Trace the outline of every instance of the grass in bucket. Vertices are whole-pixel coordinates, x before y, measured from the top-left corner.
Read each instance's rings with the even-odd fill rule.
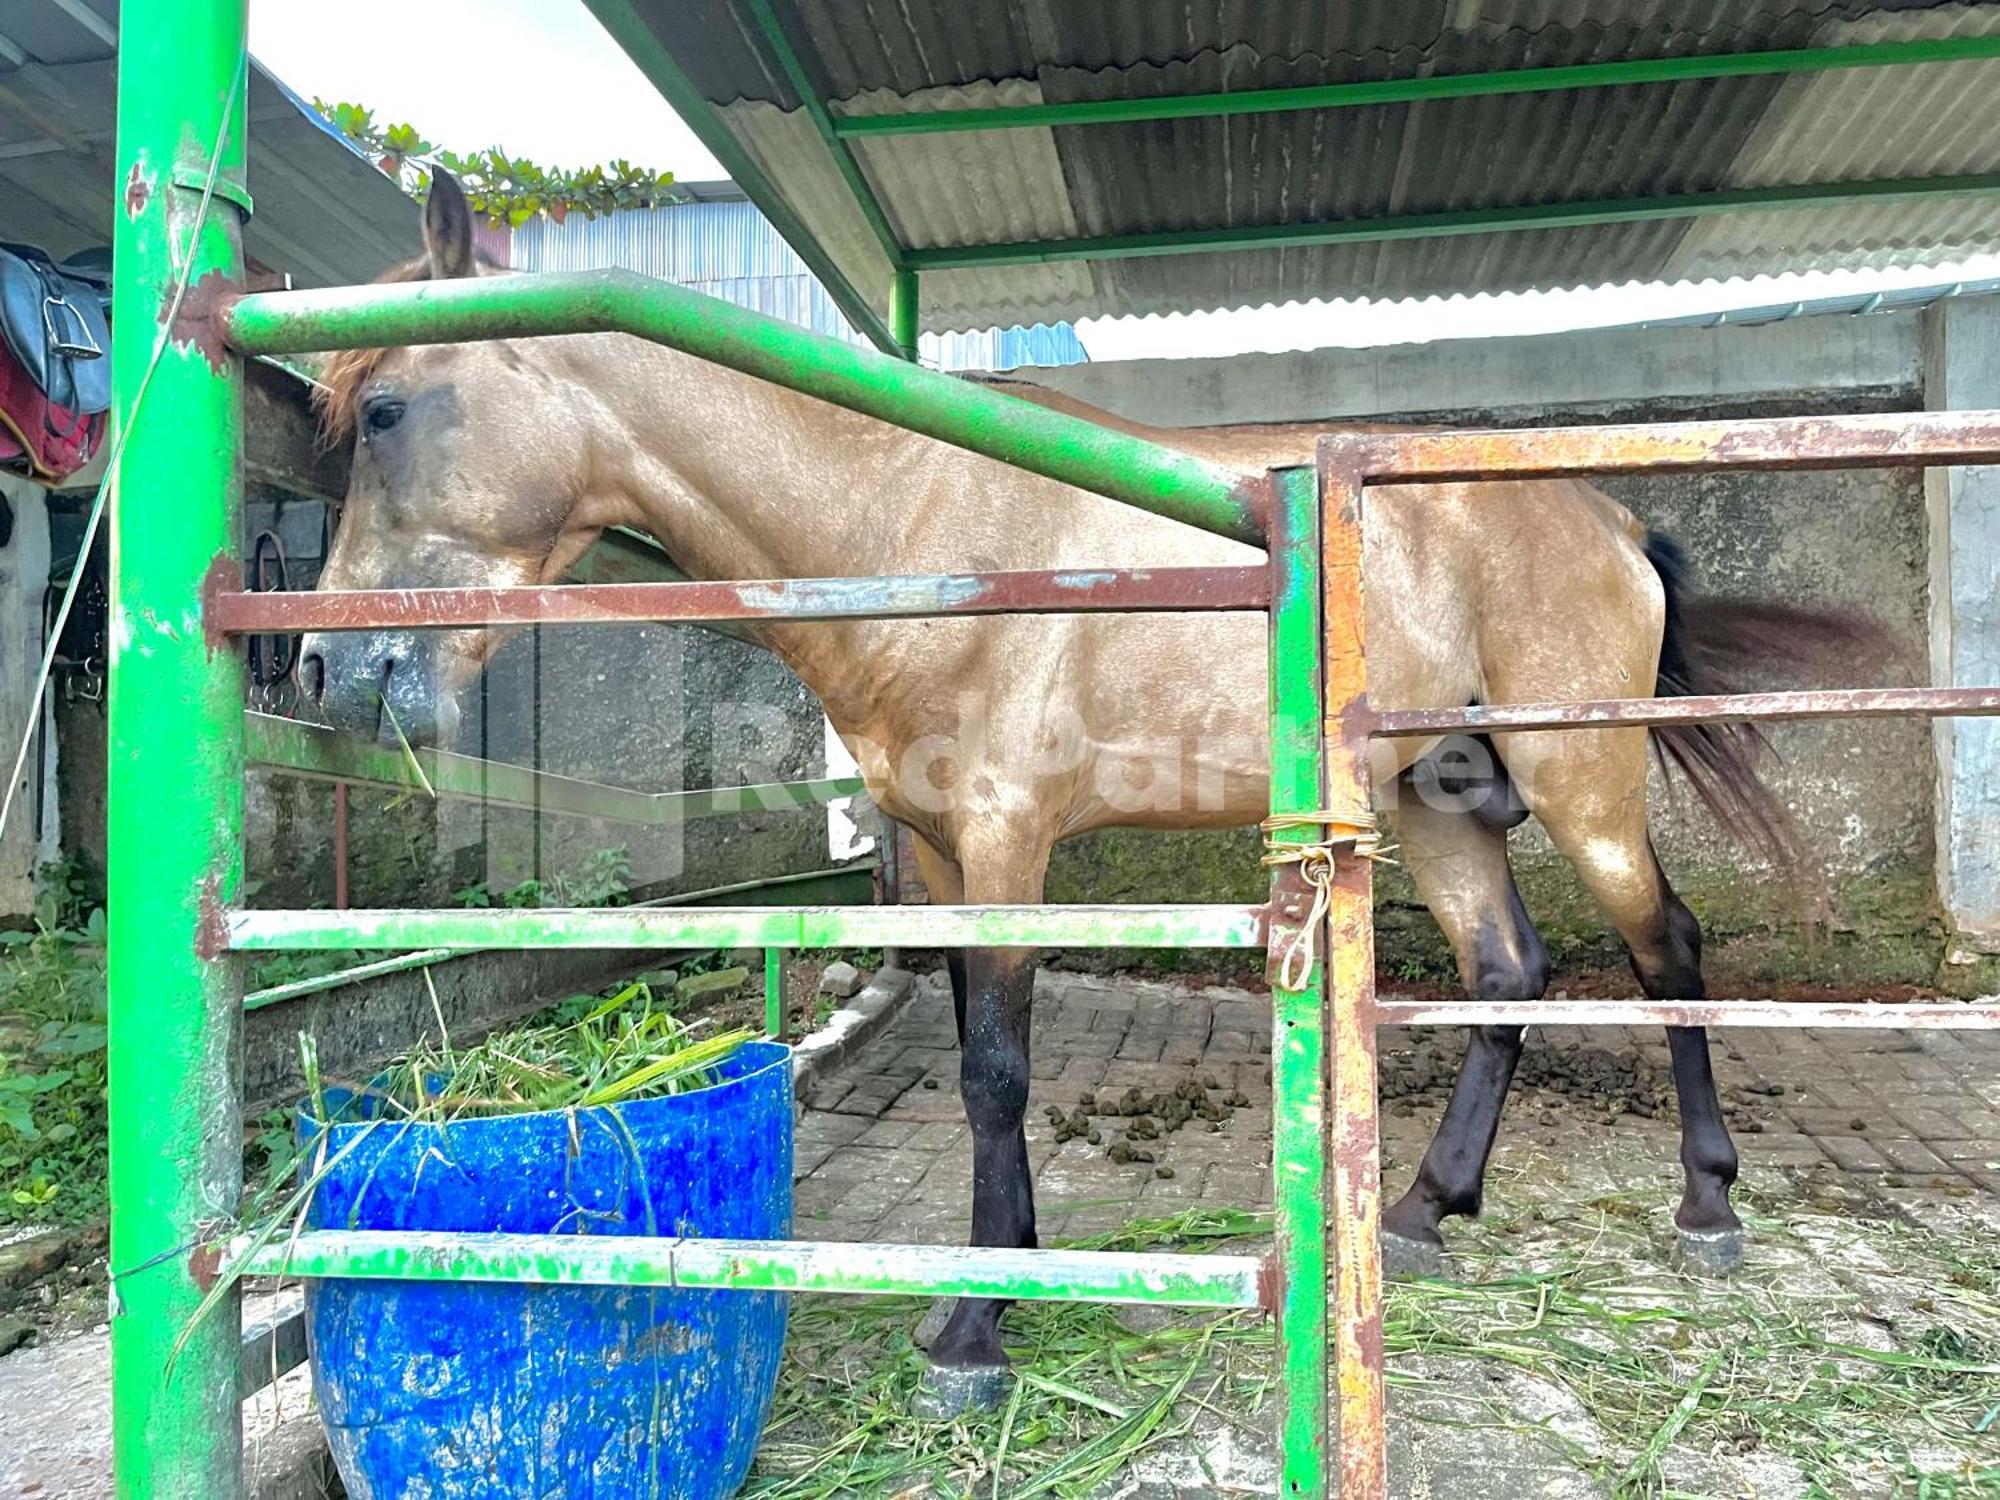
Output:
[[[1566,1461],[1614,1497],[1657,1497],[1748,1493],[1826,1497],[1906,1495],[1942,1500],[2000,1497],[2000,1249],[1886,1218],[1827,1217],[1788,1199],[1763,1203],[1751,1222],[1774,1267],[1724,1284],[1686,1279],[1660,1264],[1652,1198],[1635,1194],[1546,1218],[1534,1210],[1465,1226],[1454,1252],[1469,1283],[1392,1285],[1385,1310],[1393,1440],[1435,1460],[1447,1453],[1479,1466],[1504,1434],[1529,1434],[1546,1461]],[[776,1402],[745,1494],[769,1497],[1109,1495],[1134,1475],[1223,1494],[1273,1482],[1271,1329],[1252,1314],[1218,1316],[1065,1304],[1017,1304],[1006,1322],[1018,1380],[1003,1410],[952,1422],[928,1423],[909,1414],[923,1355],[911,1343],[921,1299],[797,1298]],[[1269,1221],[1241,1212],[1204,1209],[1076,1243],[1105,1248],[1254,1249]],[[1913,1294],[1892,1311],[1869,1266]]]
[[[412,1051],[365,1082],[322,1079],[312,1036],[300,1034],[301,1064],[314,1117],[365,1124],[337,1151],[330,1151],[327,1134],[317,1134],[309,1166],[264,1133],[265,1180],[245,1204],[243,1240],[252,1252],[304,1228],[314,1191],[334,1167],[375,1131],[527,1113],[587,1109],[692,1092],[718,1082],[717,1069],[759,1034],[745,1027],[715,1031],[703,1019],[685,1023],[672,1012],[673,996],[637,980],[606,996],[575,996],[519,1025],[461,1047],[452,1045],[433,986],[430,990],[437,1035],[426,1034]],[[180,1334],[176,1354],[239,1274],[227,1269]],[[343,1097],[341,1108],[329,1111],[330,1091]]]

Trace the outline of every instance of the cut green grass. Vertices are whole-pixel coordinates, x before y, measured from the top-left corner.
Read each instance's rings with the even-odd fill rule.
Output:
[[[1561,1219],[1535,1215],[1456,1227],[1453,1252],[1473,1283],[1392,1286],[1385,1311],[1393,1431],[1425,1452],[1478,1457],[1502,1434],[1527,1434],[1617,1497],[1662,1497],[1743,1489],[1826,1498],[1905,1494],[1931,1500],[1992,1500],[2000,1486],[2000,1244],[1965,1244],[1891,1218],[1833,1218],[1773,1202],[1752,1227],[1803,1269],[1753,1272],[1728,1283],[1688,1280],[1665,1269],[1649,1223],[1659,1206],[1648,1198],[1615,1197]],[[910,1340],[924,1305],[917,1299],[798,1298],[777,1399],[746,1494],[777,1497],[872,1495],[1086,1496],[1103,1492],[1108,1478],[1155,1458],[1186,1471],[1227,1427],[1235,1450],[1272,1455],[1272,1346],[1269,1326],[1248,1313],[1215,1317],[1064,1304],[1016,1304],[1004,1324],[1019,1380],[1002,1411],[934,1424],[908,1414],[924,1358]],[[1259,1215],[1204,1208],[1071,1242],[1105,1250],[1245,1248],[1269,1226]],[[1590,1438],[1521,1415],[1522,1381],[1561,1393],[1589,1415]],[[1884,1312],[1880,1290],[1840,1266],[1892,1266],[1894,1284],[1914,1293],[1895,1315]]]

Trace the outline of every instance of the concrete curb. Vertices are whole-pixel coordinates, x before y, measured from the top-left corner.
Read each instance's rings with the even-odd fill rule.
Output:
[[[896,1018],[915,990],[915,976],[905,969],[883,968],[856,994],[830,1017],[826,1024],[799,1041],[794,1047],[793,1076],[795,1096],[803,1100],[813,1086],[843,1065]]]

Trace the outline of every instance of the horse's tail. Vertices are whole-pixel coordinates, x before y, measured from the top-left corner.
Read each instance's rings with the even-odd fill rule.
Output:
[[[1689,590],[1684,552],[1670,537],[1649,531],[1644,549],[1665,590],[1665,615],[1656,691],[1658,696],[1702,696],[1745,691],[1749,680],[1767,679],[1773,668],[1805,677],[1816,687],[1843,680],[1888,659],[1894,648],[1881,624],[1854,612],[1736,598],[1704,597]],[[1656,752],[1678,770],[1724,829],[1770,860],[1780,873],[1805,885],[1806,864],[1793,822],[1763,778],[1759,767],[1772,748],[1762,729],[1753,723],[1656,725],[1651,732]]]

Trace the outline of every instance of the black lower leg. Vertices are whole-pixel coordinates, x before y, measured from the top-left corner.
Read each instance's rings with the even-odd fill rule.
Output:
[[[1032,1247],[1036,1242],[1034,1205],[1023,1124],[1029,1087],[1029,1030],[1035,955],[1020,950],[976,949],[966,951],[962,1043],[961,1084],[973,1141],[973,1202],[971,1242],[974,1246]],[[929,1350],[935,1365],[949,1367],[1006,1365],[998,1334],[999,1318],[1006,1304],[1000,1300],[964,1298],[959,1301]]]
[[[1668,1027],[1667,1031],[1681,1120],[1681,1158],[1685,1180],[1684,1197],[1675,1219],[1680,1228],[1697,1234],[1738,1230],[1741,1224],[1729,1202],[1729,1193],[1738,1173],[1738,1157],[1723,1116],[1714,1079],[1706,1030],[1698,1027]],[[1663,935],[1655,953],[1633,954],[1633,966],[1648,996],[1657,999],[1705,999],[1705,984],[1701,970],[1701,933],[1696,919],[1669,889],[1664,891]]]
[[[1449,1215],[1476,1216],[1482,1204],[1484,1171],[1493,1146],[1506,1097],[1521,1052],[1523,1028],[1513,1026],[1472,1027],[1469,1045],[1444,1116],[1409,1191],[1383,1214],[1382,1226],[1391,1233],[1426,1243],[1442,1243],[1438,1224]]]
[[[946,965],[953,997],[956,1033],[962,1050],[965,1042],[967,979],[967,952],[962,949],[951,949],[946,952]]]

